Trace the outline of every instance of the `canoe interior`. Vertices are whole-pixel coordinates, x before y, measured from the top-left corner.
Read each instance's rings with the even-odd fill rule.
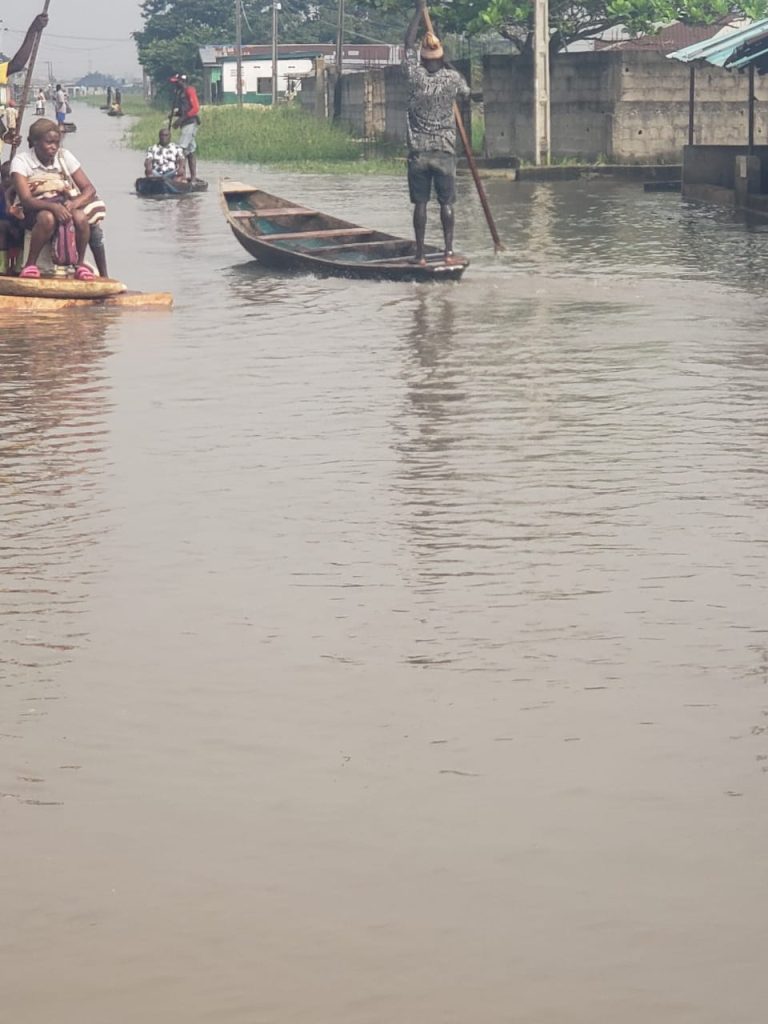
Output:
[[[135,180],[135,189],[138,194],[144,196],[183,196],[193,193],[208,191],[208,182],[201,179],[197,179],[194,183],[188,182],[174,182],[168,179],[140,177]]]
[[[261,243],[284,253],[287,257],[291,254],[316,260],[320,263],[362,269],[370,267],[372,272],[389,268],[395,271],[410,268],[415,249],[414,241],[355,224],[290,202],[282,198],[240,183],[225,183],[222,187],[222,195],[230,224],[243,244],[250,240],[257,245]],[[448,276],[460,276],[468,262],[462,259],[457,266],[445,267],[441,250],[433,246],[426,246],[427,274],[433,276],[439,268]]]

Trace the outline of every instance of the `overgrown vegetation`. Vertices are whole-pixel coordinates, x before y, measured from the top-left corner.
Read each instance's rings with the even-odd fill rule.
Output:
[[[193,80],[199,73],[198,47],[210,43],[232,42],[235,37],[235,3],[230,0],[143,0],[139,5],[144,28],[134,34],[137,44],[139,61],[151,76],[159,90],[168,90],[167,80],[174,71],[185,71]],[[292,0],[281,5],[279,18],[281,42],[302,43],[333,43],[337,32],[338,0]],[[345,7],[345,39],[350,43],[398,41],[406,28],[400,12],[374,11],[369,0],[347,0]],[[263,43],[271,38],[272,6],[262,0],[241,0],[243,40],[244,44]]]
[[[138,93],[122,93],[121,108],[125,114],[130,115],[139,116],[147,113],[150,109],[146,101],[142,95]],[[106,104],[106,94],[102,93],[80,97],[76,97],[75,102],[82,102],[89,106],[100,108]]]
[[[676,20],[691,24],[707,24],[733,17],[763,18],[768,12],[768,0],[578,0],[549,0],[550,48],[554,54],[575,41],[593,38],[619,25],[634,33],[649,33]],[[184,71],[194,78],[199,72],[198,50],[202,44],[233,41],[235,3],[209,0],[141,0],[140,9],[144,27],[135,34],[139,60],[160,89],[168,89],[167,80],[174,71]],[[533,37],[534,0],[438,0],[429,7],[438,35],[452,34],[457,40],[494,41],[505,40],[520,52],[531,53]],[[349,43],[385,42],[391,44],[401,43],[415,0],[347,0],[345,7],[345,35]],[[338,0],[292,0],[280,9],[280,39],[292,42],[334,42],[336,35]],[[271,37],[271,5],[261,0],[242,0],[244,43],[265,42]]]
[[[291,106],[282,105],[277,107],[247,106],[241,110],[234,106],[206,107],[202,114],[202,124],[198,137],[200,159],[276,165],[304,171],[352,173],[396,173],[402,170],[402,162],[395,157],[390,147],[376,147],[354,138],[343,129]],[[143,149],[156,142],[159,129],[167,122],[167,114],[145,106],[143,111],[128,131],[129,142],[134,148]]]

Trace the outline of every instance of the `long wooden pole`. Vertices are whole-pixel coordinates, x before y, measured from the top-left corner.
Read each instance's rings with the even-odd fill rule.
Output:
[[[22,95],[17,117],[17,124],[15,133],[18,137],[21,133],[22,122],[28,101],[30,89],[42,33],[42,28],[36,36],[28,64]],[[51,0],[45,0],[44,7],[42,13],[47,15]],[[11,160],[14,157],[18,146],[13,143],[11,151]]]
[[[500,239],[490,208],[486,193],[481,181],[470,143],[458,104],[454,102],[454,114],[457,128],[465,153],[468,165],[472,174],[477,191],[494,245],[494,251],[497,253],[505,249]],[[422,7],[424,21],[427,32],[435,34],[428,10]]]

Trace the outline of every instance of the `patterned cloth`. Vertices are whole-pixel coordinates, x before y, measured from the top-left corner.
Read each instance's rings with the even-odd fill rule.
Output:
[[[27,178],[30,190],[35,198],[45,198],[70,192],[74,187],[72,180],[73,176],[80,167],[80,162],[68,151],[60,149],[55,155],[51,164],[46,165],[41,163],[34,150],[17,154],[11,164],[11,174],[18,173]]]
[[[171,142],[168,146],[163,146],[158,143],[147,149],[146,158],[152,161],[152,176],[163,177],[176,174],[178,158],[183,155],[183,150],[175,143]]]
[[[430,74],[421,63],[419,54],[416,49],[408,49],[402,66],[410,85],[407,120],[407,141],[410,152],[438,151],[454,154],[456,147],[456,134],[453,104],[458,96],[466,97],[471,93],[469,87],[464,79],[457,71],[444,67]]]

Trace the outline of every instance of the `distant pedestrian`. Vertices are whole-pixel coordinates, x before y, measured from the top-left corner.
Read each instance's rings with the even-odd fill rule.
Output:
[[[44,91],[41,87],[37,92],[35,102],[35,113],[37,117],[44,117],[46,110],[46,96]]]
[[[68,104],[67,95],[60,84],[56,84],[55,105],[56,120],[59,125],[65,124]]]
[[[18,117],[18,113],[14,99],[8,99],[6,108],[5,117],[7,128],[10,133],[15,137]]]

